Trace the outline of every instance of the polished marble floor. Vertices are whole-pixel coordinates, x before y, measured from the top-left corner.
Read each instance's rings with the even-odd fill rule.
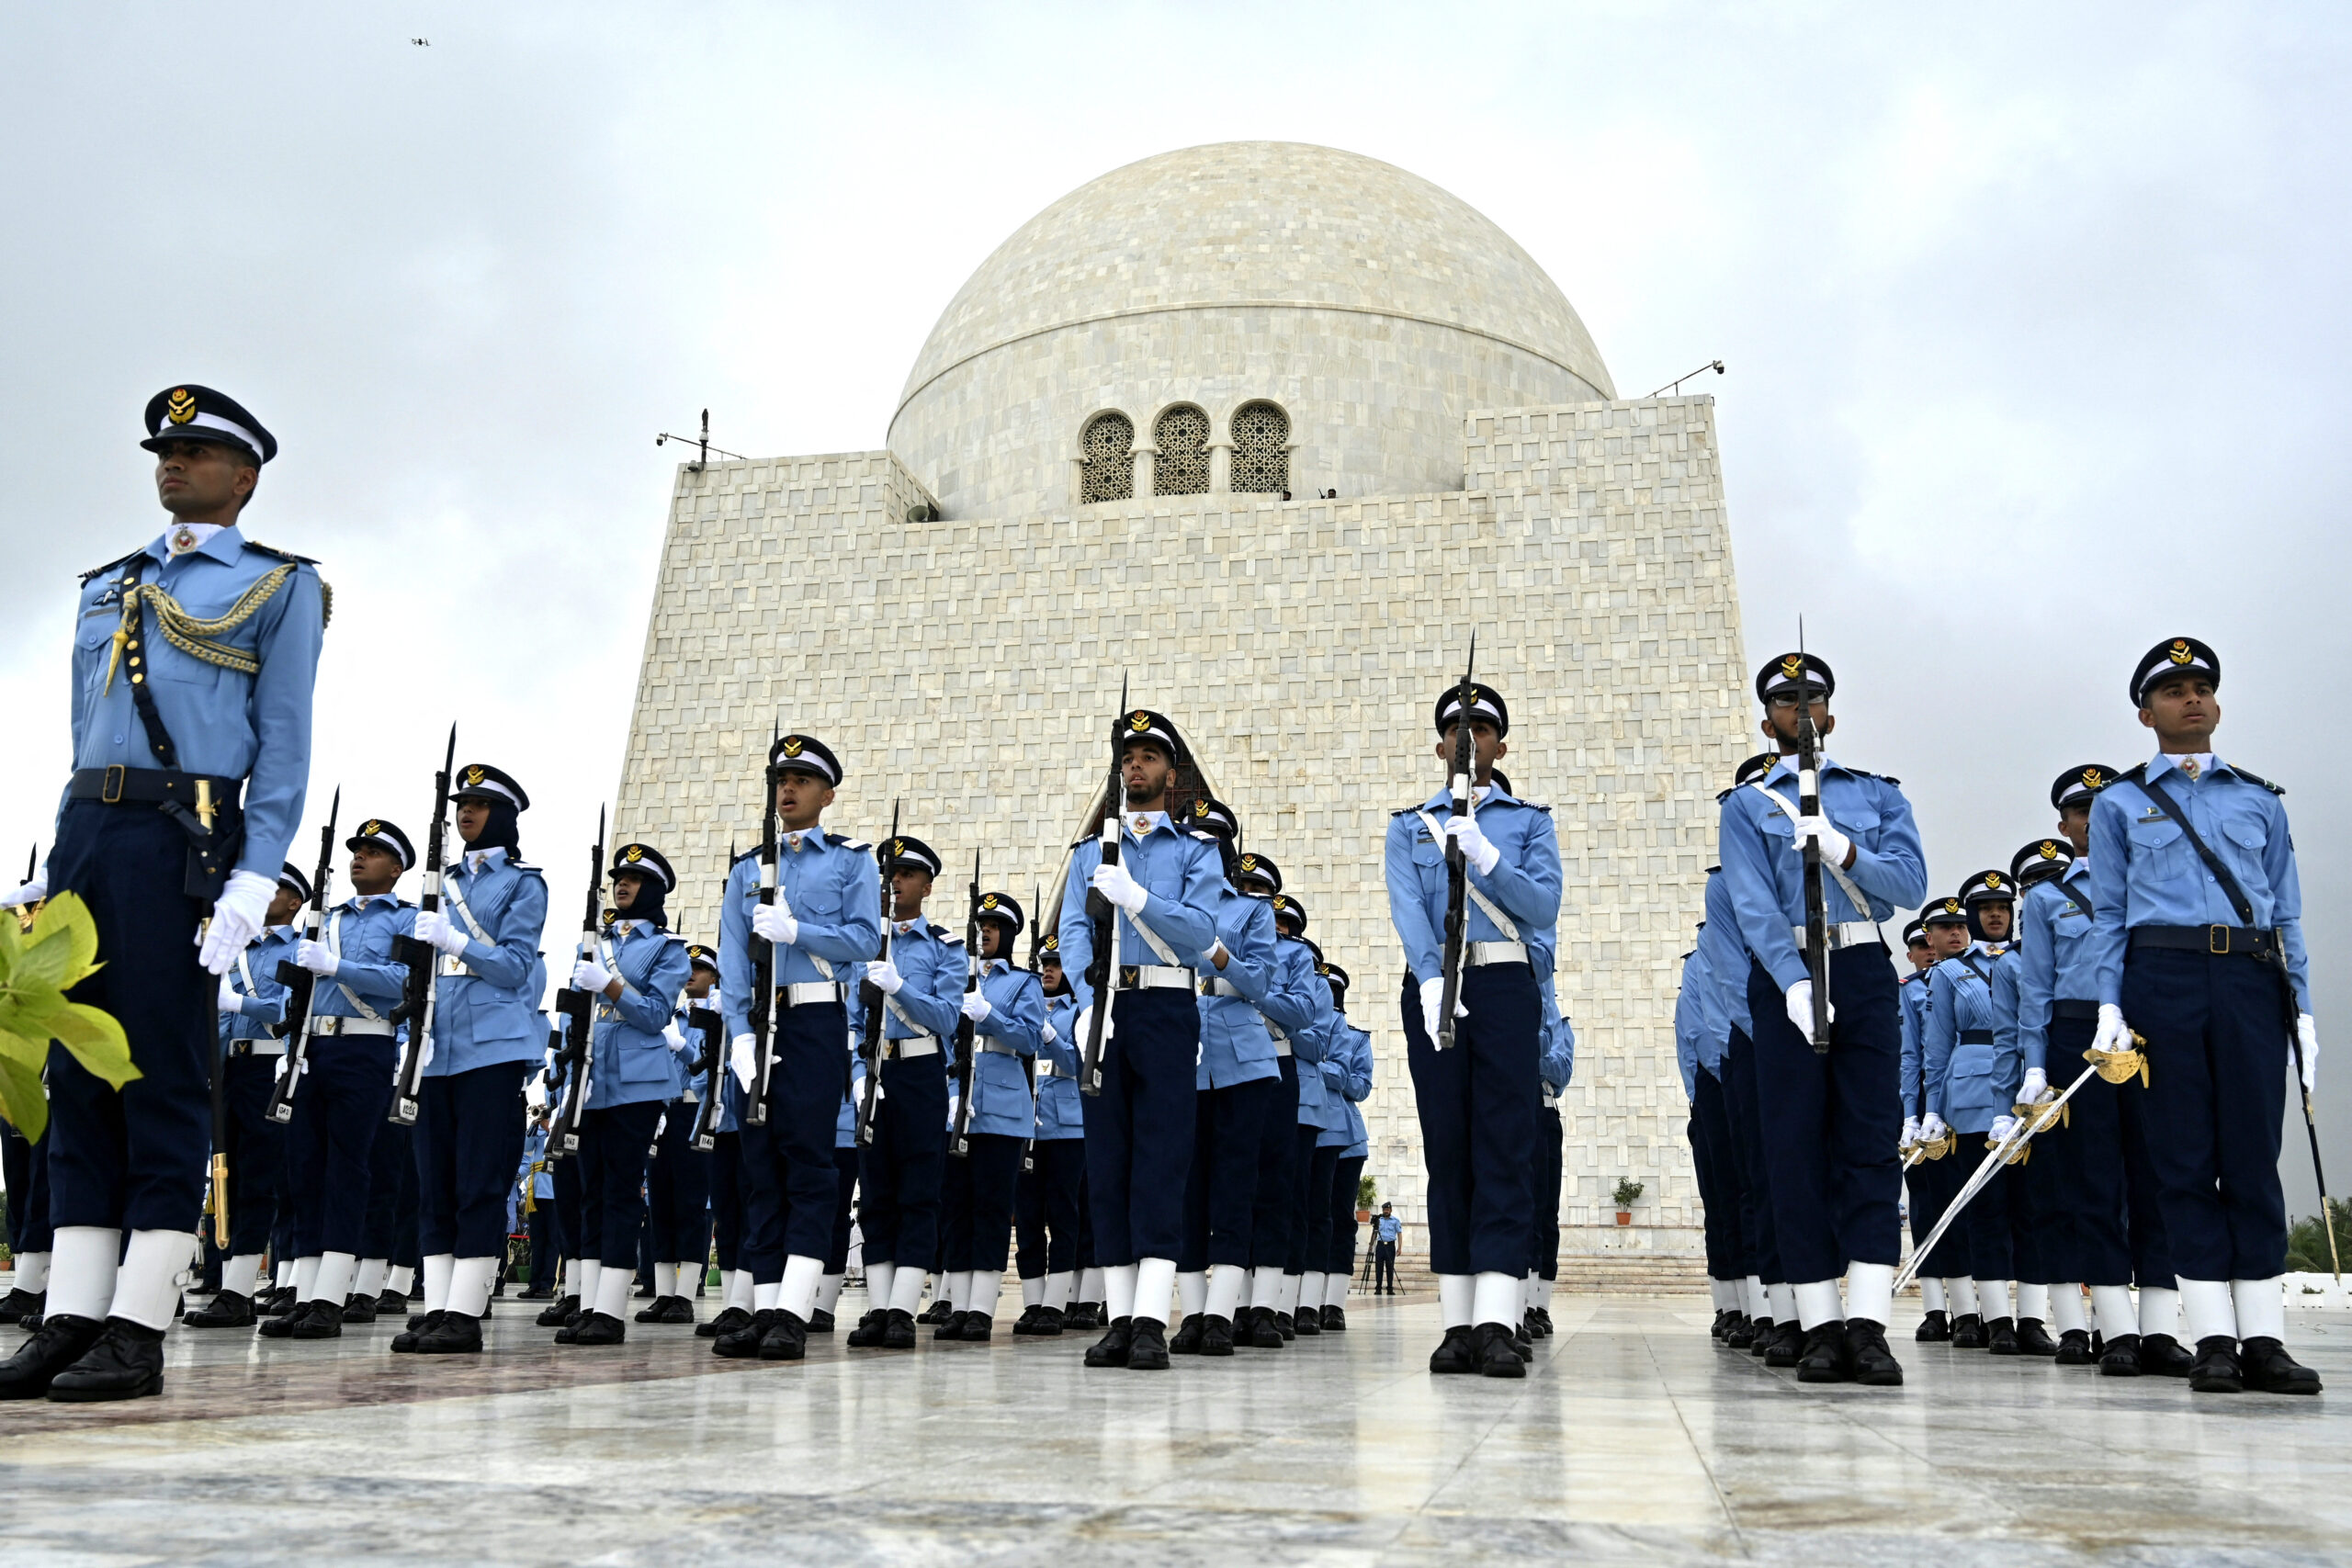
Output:
[[[389,1322],[306,1346],[175,1330],[164,1396],[113,1406],[0,1405],[0,1560],[10,1567],[281,1562],[845,1565],[1251,1563],[1434,1565],[1561,1560],[1853,1562],[2342,1563],[2352,1560],[2352,1312],[2296,1313],[2292,1346],[2335,1389],[2316,1399],[2191,1396],[2177,1381],[2129,1381],[1906,1343],[1905,1390],[1810,1389],[1711,1341],[1704,1299],[1589,1296],[1555,1302],[1560,1329],[1520,1383],[1426,1374],[1437,1313],[1428,1300],[1354,1302],[1350,1333],[1158,1374],[1084,1371],[1081,1338],[924,1346],[912,1355],[847,1351],[834,1338],[798,1366],[721,1362],[683,1327],[635,1327],[620,1348],[564,1351],[511,1304],[492,1323],[494,1352],[474,1360],[391,1359]]]

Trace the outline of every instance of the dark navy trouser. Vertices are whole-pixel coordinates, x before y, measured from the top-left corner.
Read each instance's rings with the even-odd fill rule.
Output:
[[[1544,1106],[1539,1109],[1537,1166],[1533,1178],[1535,1219],[1531,1268],[1542,1279],[1552,1281],[1557,1279],[1560,1234],[1560,1197],[1564,1170],[1564,1127],[1557,1106]]]
[[[1419,987],[1408,973],[1400,1002],[1427,1171],[1431,1269],[1442,1276],[1496,1272],[1522,1278],[1533,1224],[1532,1166],[1539,1134],[1541,995],[1532,969],[1523,964],[1494,964],[1464,969],[1460,990],[1469,1015],[1457,1019],[1453,1049],[1439,1052],[1423,1029]]]
[[[1198,1003],[1190,988],[1120,990],[1112,1000],[1114,1033],[1103,1053],[1100,1094],[1082,1098],[1094,1267],[1123,1267],[1148,1257],[1176,1260],[1181,1255],[1183,1232],[1183,1199],[1194,1139],[1199,1022]]]
[[[286,1133],[286,1179],[295,1212],[291,1244],[297,1258],[334,1252],[367,1257],[368,1221],[372,1179],[371,1155],[392,1100],[395,1043],[391,1037],[340,1036],[312,1040]]]
[[[943,1269],[949,1273],[1005,1270],[1009,1255],[1013,1191],[1023,1139],[1008,1134],[970,1134],[968,1153],[963,1159],[948,1158],[943,1185],[944,1215]]]
[[[2245,954],[2214,955],[2194,951],[2134,947],[2126,953],[2120,1003],[2126,1019],[2146,1040],[2145,1135],[2173,1269],[2193,1280],[2264,1280],[2284,1272],[2287,1239],[2283,1190],[2278,1172],[2290,1057],[2278,966]]]
[[[2118,1100],[2125,1165],[2126,1225],[2133,1283],[2141,1288],[2177,1289],[2177,1278],[2164,1221],[2159,1183],[2149,1146],[2149,1095],[2134,1081]]]
[[[1038,1139],[1031,1146],[1034,1169],[1019,1174],[1015,1190],[1015,1228],[1018,1240],[1017,1265],[1021,1280],[1041,1280],[1048,1274],[1072,1272],[1077,1267],[1084,1151],[1083,1138]]]
[[[740,1133],[716,1132],[710,1160],[710,1201],[714,1247],[718,1267],[723,1271],[734,1270],[742,1265],[741,1250],[744,1221],[743,1180]]]
[[[404,1256],[404,1243],[413,1246],[417,1199],[417,1169],[413,1148],[413,1129],[384,1122],[379,1126],[370,1151],[370,1170],[363,1258],[382,1258],[392,1264],[414,1266],[413,1260]]]
[[[1330,1201],[1331,1182],[1342,1145],[1317,1144],[1307,1151],[1300,1201],[1302,1218],[1299,1272],[1326,1272],[1331,1244],[1332,1212]],[[1306,1129],[1318,1134],[1320,1129]]]
[[[1897,983],[1890,958],[1883,948],[1849,947],[1830,954],[1829,996],[1835,1011],[1828,1051],[1818,1055],[1788,1018],[1781,988],[1760,965],[1751,964],[1748,988],[1762,1139],[1780,1262],[1791,1284],[1839,1279],[1850,1261],[1894,1266],[1900,1258],[1898,1144],[1901,1131]]]
[[[1312,1222],[1307,1201],[1319,1129],[1312,1125],[1295,1122],[1296,1106],[1292,1107],[1294,1152],[1290,1168],[1292,1181],[1284,1204],[1288,1217],[1288,1239],[1282,1263],[1285,1274],[1303,1275],[1310,1257],[1308,1246]],[[1316,1071],[1311,1063],[1305,1070]]]
[[[854,1216],[854,1205],[861,1171],[861,1156],[854,1145],[843,1146],[837,1144],[834,1152],[836,1177],[836,1198],[831,1235],[823,1266],[823,1273],[839,1275],[845,1272]]]
[[[1343,1155],[1336,1163],[1329,1199],[1332,1210],[1331,1250],[1327,1264],[1328,1271],[1353,1276],[1358,1241],[1357,1202],[1360,1181],[1366,1156]]]
[[[1926,1240],[1973,1168],[1963,1150],[1957,1148],[1939,1160],[1921,1160],[1905,1174],[1909,1195],[1909,1223],[1915,1247]],[[1918,1273],[1926,1278],[1949,1279],[1973,1277],[1963,1222],[1956,1221],[1924,1260]]]
[[[1715,1076],[1702,1065],[1696,1071],[1688,1132],[1703,1208],[1703,1235],[1710,1276],[1718,1280],[1744,1278],[1749,1271],[1746,1264],[1749,1250],[1741,1233],[1737,1158],[1731,1143],[1730,1114],[1723,1086]]]
[[[869,1126],[873,1140],[860,1154],[859,1167],[864,1201],[860,1213],[864,1260],[931,1269],[942,1241],[943,1185],[946,1176],[947,1077],[944,1053],[917,1057],[886,1059],[882,1065],[881,1094]],[[827,1208],[829,1229],[834,1193],[829,1187]]]
[[[28,1141],[14,1128],[0,1124],[0,1167],[4,1167],[7,1200],[7,1234],[12,1256],[30,1252],[46,1253],[53,1249],[53,1227],[51,1222],[47,1162],[48,1145],[46,1134],[39,1141]],[[269,1222],[266,1213],[260,1219],[265,1235]],[[239,1217],[232,1204],[231,1215],[233,1228]],[[273,1177],[270,1191],[274,1201],[277,1182]]]
[[[595,1258],[606,1269],[621,1268],[634,1274],[638,1269],[639,1238],[647,1210],[644,1189],[649,1153],[664,1106],[659,1101],[639,1101],[584,1111],[581,1120],[578,1158],[582,1181],[582,1258]]]
[[[1200,1272],[1219,1265],[1243,1266],[1250,1263],[1267,1122],[1283,1088],[1282,1077],[1275,1076],[1197,1091],[1193,1156],[1186,1179],[1183,1247],[1178,1257],[1180,1272]]]
[[[1724,1081],[1735,1155],[1742,1178],[1743,1234],[1751,1248],[1750,1271],[1762,1284],[1789,1283],[1781,1264],[1771,1201],[1757,1082],[1756,1050],[1750,1036],[1734,1025],[1726,1042]]]
[[[1297,1145],[1295,1130],[1297,1104],[1297,1064],[1293,1056],[1277,1057],[1278,1074],[1261,1124],[1248,1260],[1252,1267],[1286,1268],[1297,1227],[1294,1201],[1297,1186]]]
[[[698,1105],[679,1100],[665,1106],[655,1155],[647,1167],[648,1235],[655,1262],[695,1264],[699,1271],[710,1246],[708,1211],[711,1157],[693,1149],[692,1135]]]
[[[818,1002],[781,1009],[775,1015],[769,1106],[764,1124],[742,1126],[741,1135],[745,1213],[739,1266],[752,1269],[755,1283],[777,1283],[788,1255],[823,1260],[829,1250],[837,1179],[833,1150],[842,1084],[847,1011],[840,1002]]]
[[[551,1159],[549,1168],[554,1191],[552,1200],[556,1221],[556,1244],[560,1257],[584,1259],[583,1242],[582,1160],[576,1156]],[[580,1281],[575,1280],[568,1282],[575,1294]]]
[[[419,1120],[412,1133],[418,1165],[420,1250],[424,1256],[503,1257],[506,1201],[519,1167],[526,1132],[523,1085],[528,1063],[516,1061],[492,1064],[463,1072],[423,1078]]]
[[[2054,1281],[2120,1287],[2132,1281],[2132,1259],[2125,1220],[2126,1161],[2123,1142],[2123,1096],[2139,1091],[2137,1080],[2117,1086],[2095,1076],[2083,1082],[2067,1102],[2068,1121],[2035,1136],[2031,1164],[2044,1171],[2043,1195],[2049,1224],[2042,1258]],[[2058,1090],[2081,1071],[2082,1054],[2095,1035],[2095,1022],[2088,1019],[2052,1018],[2048,1024],[2048,1061],[2057,1069]]]
[[[230,1256],[254,1256],[265,1252],[287,1188],[287,1128],[269,1121],[266,1113],[280,1056],[242,1055],[226,1058],[224,1089],[227,1115],[226,1150],[230,1162]]]
[[[1969,1264],[1968,1276],[1980,1280],[2014,1280],[2017,1277],[2013,1210],[2021,1168],[2011,1165],[2001,1168],[1980,1189],[1954,1224],[1953,1229],[1962,1234]],[[1972,1134],[1962,1136],[1961,1153],[1973,1162],[1984,1158],[1983,1139]]]

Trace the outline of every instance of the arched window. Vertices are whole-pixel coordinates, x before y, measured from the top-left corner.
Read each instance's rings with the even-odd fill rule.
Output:
[[[1288,452],[1289,422],[1283,411],[1268,402],[1253,402],[1237,411],[1232,418],[1233,452],[1230,488],[1233,492],[1279,494],[1289,488]]]
[[[1120,412],[1105,412],[1095,417],[1086,427],[1081,443],[1084,470],[1080,505],[1133,498],[1133,462],[1134,427],[1131,420]]]
[[[1153,491],[1157,495],[1204,494],[1209,491],[1208,421],[1206,415],[1197,408],[1182,405],[1167,409],[1155,423],[1154,440],[1158,454],[1154,466]]]

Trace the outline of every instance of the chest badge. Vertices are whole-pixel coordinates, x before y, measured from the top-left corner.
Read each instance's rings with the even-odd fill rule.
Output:
[[[169,539],[169,547],[174,555],[179,555],[194,548],[198,541],[193,530],[185,524],[174,530]]]

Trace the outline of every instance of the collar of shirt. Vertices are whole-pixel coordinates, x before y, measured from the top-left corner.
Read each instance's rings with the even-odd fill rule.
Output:
[[[825,830],[820,823],[804,829],[779,831],[779,845],[786,852],[797,853],[808,849],[821,849],[826,845]]]
[[[202,554],[225,564],[237,560],[243,546],[242,536],[234,525],[175,524],[158,536],[145,552],[158,562],[167,561],[177,556]],[[184,532],[196,536],[197,542],[184,550],[175,551],[172,548],[172,539]]]
[[[1489,784],[1474,787],[1474,808],[1482,808],[1498,804],[1519,804],[1518,799],[1499,786]],[[1442,789],[1426,802],[1422,809],[1427,811],[1450,810],[1453,799],[1450,787]]]
[[[624,916],[614,922],[616,932],[625,935],[634,934],[640,928],[648,930],[652,929],[647,921]]]
[[[298,933],[298,929],[291,924],[266,926],[264,935],[283,941],[294,938]]]
[[[390,893],[381,893],[374,895],[360,895],[355,893],[344,901],[341,907],[346,909],[356,911],[363,910],[377,903],[394,904],[398,902],[396,895]]]
[[[1160,830],[1173,831],[1168,814],[1163,810],[1143,812],[1130,811],[1123,814],[1123,826],[1125,831],[1139,839]]]
[[[506,851],[503,845],[495,845],[488,849],[477,851],[471,849],[464,852],[463,860],[469,874],[477,875],[492,864],[506,864]]]
[[[928,934],[928,920],[919,916],[913,918],[898,921],[893,923],[894,933],[900,936],[914,934]]]
[[[2215,753],[2208,752],[2172,754],[2159,752],[2148,767],[2145,776],[2153,780],[2168,769],[2183,772],[2192,782],[2213,773],[2221,765]],[[2182,765],[2193,761],[2196,765],[2196,773],[2190,775]]]

